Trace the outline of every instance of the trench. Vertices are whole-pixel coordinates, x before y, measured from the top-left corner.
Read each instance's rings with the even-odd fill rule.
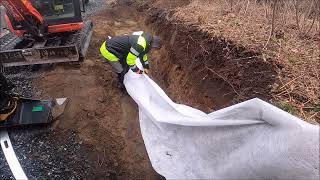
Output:
[[[272,64],[264,59],[261,53],[245,47],[222,37],[217,37],[202,30],[193,25],[189,25],[173,18],[173,13],[165,8],[150,6],[148,4],[130,3],[130,6],[135,6],[139,14],[144,16],[143,20],[147,28],[160,36],[164,46],[161,50],[152,52],[152,76],[156,81],[174,101],[197,108],[208,113],[252,98],[259,98],[269,102],[272,97],[272,84],[276,81],[277,69],[281,68],[276,64]],[[186,1],[176,1],[172,6],[182,6],[189,3]]]
[[[79,68],[66,65],[57,65],[52,69],[43,72],[42,76],[33,83],[40,90],[39,97],[44,98],[69,97],[70,101],[63,116],[58,119],[51,127],[44,131],[38,132],[29,138],[46,139],[48,147],[69,145],[68,138],[72,137],[72,143],[77,145],[77,149],[71,149],[66,158],[69,171],[67,176],[82,173],[81,179],[159,179],[163,178],[153,170],[146,152],[140,130],[137,106],[129,96],[121,92],[117,87],[117,80],[116,75],[112,73],[111,68],[100,55],[99,50],[100,46],[106,37],[124,34],[129,34],[142,28],[161,36],[163,47],[158,51],[152,51],[150,56],[151,62],[151,78],[155,80],[175,102],[182,103],[209,112],[222,108],[253,97],[258,97],[265,100],[270,99],[271,84],[275,81],[275,69],[273,64],[269,64],[257,56],[260,52],[256,52],[219,37],[215,37],[192,26],[189,26],[177,21],[167,21],[171,13],[161,8],[156,8],[143,4],[134,4],[126,2],[113,7],[108,7],[100,11],[91,19],[95,26],[87,58]],[[45,172],[52,166],[49,161],[41,159],[43,150],[36,148],[28,154],[17,151],[18,156],[27,156],[29,163],[22,163],[23,167],[28,170],[27,165],[36,164],[40,172]],[[36,174],[32,171],[27,172],[28,177],[55,178],[49,173]],[[39,142],[35,141],[31,144],[37,147]],[[248,56],[257,58],[247,59],[243,58]],[[65,171],[59,169],[58,174]]]

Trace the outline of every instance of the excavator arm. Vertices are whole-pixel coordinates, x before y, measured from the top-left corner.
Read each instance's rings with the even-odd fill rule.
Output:
[[[44,31],[45,30],[44,19],[41,14],[37,11],[37,9],[33,7],[32,3],[28,0],[0,0],[0,5],[4,6],[6,10],[6,18],[8,26],[9,27],[11,31],[20,36],[25,35],[23,34],[30,35],[35,38],[38,38],[43,36],[42,31]]]

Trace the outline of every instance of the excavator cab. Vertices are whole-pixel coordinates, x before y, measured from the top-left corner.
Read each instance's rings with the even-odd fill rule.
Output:
[[[48,25],[52,25],[70,23],[81,22],[82,20],[81,18],[80,1],[68,0],[34,0],[36,1],[31,1],[32,5],[36,8],[43,17]]]
[[[41,1],[33,1],[32,3],[35,8],[43,15],[45,19],[49,20],[50,19],[71,18],[75,16],[74,7],[74,3],[73,5],[72,0],[45,0]]]

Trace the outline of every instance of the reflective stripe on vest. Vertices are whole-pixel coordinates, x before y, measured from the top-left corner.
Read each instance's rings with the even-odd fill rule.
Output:
[[[139,54],[135,49],[131,47],[126,59],[128,65],[131,66],[135,65],[135,61],[138,55],[135,54]],[[147,43],[145,39],[145,38],[140,35],[138,39],[137,44],[138,44],[143,47],[144,51],[146,48]]]
[[[142,35],[143,33],[143,31],[135,31],[137,32],[133,32],[132,35]]]
[[[100,52],[103,56],[105,58],[110,61],[117,61],[120,59],[118,58],[113,54],[107,50],[106,46],[106,42],[104,42],[100,48]]]
[[[148,55],[146,53],[143,57],[143,61],[148,61]]]
[[[130,52],[137,56],[139,56],[139,52],[132,47],[130,48]]]

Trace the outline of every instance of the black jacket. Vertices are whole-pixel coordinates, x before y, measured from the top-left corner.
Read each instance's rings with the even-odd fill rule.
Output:
[[[107,39],[106,42],[106,46],[109,52],[110,52],[120,59],[120,61],[122,64],[126,64],[126,59],[131,47],[132,47],[139,52],[139,56],[138,56],[143,65],[144,65],[143,58],[143,56],[149,52],[150,50],[151,37],[147,34],[144,33],[143,36],[146,40],[147,44],[145,51],[140,45],[137,44],[138,39],[140,35],[130,35],[116,36],[110,39]]]

